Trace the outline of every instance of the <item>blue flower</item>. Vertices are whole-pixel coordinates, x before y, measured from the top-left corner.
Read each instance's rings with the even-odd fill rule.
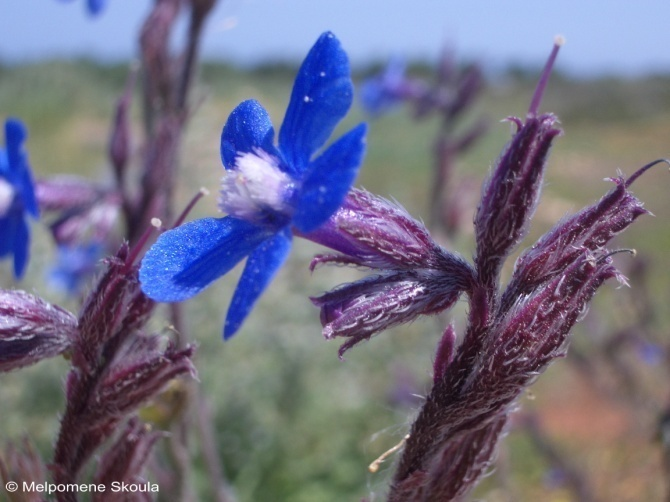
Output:
[[[97,15],[102,11],[106,4],[106,0],[88,0],[87,3],[88,10],[91,15]]]
[[[98,263],[103,255],[103,246],[98,242],[93,241],[85,244],[67,246],[63,245],[58,246],[57,264],[49,271],[49,280],[54,287],[62,290],[70,296],[75,297],[81,293],[82,288],[91,277],[96,273]]]
[[[107,0],[88,0],[86,1],[88,12],[91,16],[97,16],[104,8],[106,6]],[[68,2],[72,0],[60,0]]]
[[[14,275],[17,279],[22,277],[28,260],[30,235],[27,220],[27,215],[39,218],[39,210],[35,195],[31,172],[24,152],[22,147],[27,135],[26,129],[22,122],[15,119],[8,119],[5,123],[5,134],[6,148],[0,148],[0,259],[12,254],[14,258]]]
[[[247,256],[246,265],[232,299],[224,327],[224,338],[229,339],[238,329],[287,256],[290,249],[293,229],[305,234],[315,230],[337,210],[354,181],[364,153],[365,124],[358,125],[315,156],[351,106],[353,89],[347,56],[332,33],[324,33],[309,52],[297,75],[288,107],[278,137],[278,147],[274,143],[274,130],[267,112],[257,101],[249,100],[242,103],[232,112],[223,129],[221,140],[221,155],[226,174],[222,183],[220,207],[229,216],[196,220],[162,234],[143,259],[140,270],[140,281],[144,292],[154,300],[166,302],[182,301],[196,295]]]
[[[406,96],[408,90],[411,90],[411,86],[405,75],[406,66],[403,60],[396,58],[390,60],[383,72],[367,79],[362,84],[360,90],[360,100],[363,107],[368,113],[374,116],[379,116],[389,111],[398,105],[402,103]]]

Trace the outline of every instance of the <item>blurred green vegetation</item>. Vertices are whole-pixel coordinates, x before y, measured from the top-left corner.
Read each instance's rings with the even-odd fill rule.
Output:
[[[382,497],[393,469],[390,459],[376,475],[368,472],[367,465],[402,439],[429,386],[433,353],[446,319],[421,319],[410,325],[393,329],[349,352],[344,362],[337,359],[337,341],[324,342],[317,311],[307,299],[341,283],[361,276],[359,272],[336,268],[319,270],[311,276],[306,266],[318,247],[297,241],[289,262],[271,286],[239,334],[227,344],[221,341],[222,321],[240,270],[235,271],[186,305],[189,334],[199,345],[196,361],[203,392],[212,406],[218,445],[226,473],[240,501],[286,500],[304,502],[375,499]],[[603,178],[616,175],[618,169],[628,174],[651,160],[670,155],[670,75],[633,80],[604,79],[581,81],[555,74],[541,109],[558,114],[566,134],[557,141],[548,170],[545,192],[525,246],[564,215],[596,200],[611,187]],[[36,177],[70,172],[98,180],[111,180],[105,153],[113,107],[125,83],[127,65],[104,66],[88,61],[54,62],[0,68],[0,114],[24,119],[31,133],[27,146]],[[178,197],[184,205],[201,185],[216,194],[222,170],[218,154],[220,130],[232,108],[244,99],[255,98],[265,105],[278,128],[288,99],[295,68],[271,64],[244,72],[224,64],[206,63],[192,98],[196,107],[181,155],[182,169]],[[436,120],[417,122],[404,109],[370,123],[367,158],[358,184],[385,197],[394,197],[418,218],[426,218]],[[0,377],[1,441],[30,436],[48,461],[63,406],[61,390],[67,363],[58,359]],[[537,72],[516,70],[495,78],[471,116],[491,119],[490,133],[458,164],[456,176],[483,179],[510,135],[510,124],[497,122],[511,115],[524,116],[534,87]],[[652,287],[661,326],[668,326],[667,250],[670,245],[668,179],[661,166],[636,182],[635,191],[657,218],[643,217],[615,245],[636,248],[655,270]],[[542,487],[544,461],[520,433],[505,439],[506,468],[512,470],[520,500],[565,500],[565,492]],[[46,286],[44,277],[55,254],[45,225],[34,225],[35,242],[30,270],[24,284],[11,283],[9,262],[0,264],[0,282],[6,287],[20,287],[76,311],[77,305]],[[632,446],[654,454],[648,431],[615,448],[570,437],[573,432],[551,429],[557,440],[585,466],[600,462],[602,469],[621,464]],[[584,385],[570,376],[568,366],[559,361],[534,387],[535,400],[522,398],[522,406],[535,410],[559,401],[566,387]],[[649,479],[639,500],[658,500],[661,488],[660,466],[648,462]],[[495,476],[485,482],[477,493],[489,500],[501,500]],[[453,245],[468,257],[472,252],[471,229],[466,227]],[[216,195],[211,195],[197,206],[192,217],[216,213]],[[201,460],[196,460],[196,478],[202,500],[207,500],[207,480]],[[615,325],[607,304],[618,292],[606,285],[601,320]],[[340,127],[340,133],[366,118],[356,105]],[[137,101],[134,160],[141,159],[141,133]],[[637,471],[625,468],[617,474],[618,487]],[[457,329],[464,327],[462,304],[454,314]],[[153,322],[157,330],[168,330],[160,315]],[[575,338],[588,341],[586,329],[578,328]],[[625,268],[628,255],[615,258]],[[596,413],[585,417],[586,421],[599,420]],[[371,71],[362,68],[359,77]]]

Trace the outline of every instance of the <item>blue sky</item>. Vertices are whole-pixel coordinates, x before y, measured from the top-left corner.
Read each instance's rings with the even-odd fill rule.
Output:
[[[445,42],[454,47],[459,55],[480,60],[494,67],[510,63],[541,64],[549,52],[554,35],[561,34],[568,40],[559,58],[558,68],[571,73],[590,76],[605,73],[628,76],[649,72],[670,72],[670,3],[665,0],[563,0],[550,2],[534,0],[477,1],[470,0],[220,0],[208,27],[203,49],[208,57],[253,63],[274,58],[300,60],[321,32],[331,29],[340,38],[355,64],[396,55],[435,60]],[[64,2],[56,0],[3,0],[3,11],[0,20],[0,60],[15,62],[58,56],[84,55],[109,59],[129,58],[136,54],[136,33],[152,2],[148,0],[108,0],[108,7],[99,18],[91,19],[85,12],[83,0]]]

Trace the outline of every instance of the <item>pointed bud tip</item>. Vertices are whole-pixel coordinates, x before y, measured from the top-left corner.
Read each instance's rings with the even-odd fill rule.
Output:
[[[551,73],[560,48],[566,40],[560,35],[555,37],[554,41],[554,45],[540,77],[540,79],[534,93],[528,112],[528,116],[532,117],[536,116]]]
[[[455,330],[454,325],[450,323],[447,327],[438,345],[433,367],[433,378],[435,383],[436,383],[443,378],[446,372],[447,368],[453,360],[455,352],[457,336]]]
[[[633,182],[648,170],[658,164],[664,163],[670,166],[670,159],[661,158],[651,162],[640,168],[632,175],[626,180],[625,184],[626,188],[629,188]]]

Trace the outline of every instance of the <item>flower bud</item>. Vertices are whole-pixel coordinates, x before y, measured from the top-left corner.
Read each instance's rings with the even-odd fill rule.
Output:
[[[127,244],[123,244],[115,257],[107,258],[107,265],[96,285],[89,293],[85,300],[79,318],[79,334],[73,356],[73,363],[85,371],[95,367],[105,344],[117,331],[122,322],[125,315],[125,306],[129,296],[139,289],[135,270],[125,262],[129,252]]]
[[[120,202],[116,193],[108,193],[93,204],[65,214],[51,225],[51,230],[55,241],[62,245],[79,245],[89,241],[108,242],[113,239],[113,231],[118,218]]]
[[[41,360],[59,355],[69,349],[72,344],[77,333],[77,320],[73,315],[57,306],[48,303],[40,298],[21,291],[0,290],[0,371],[8,371],[36,363]]]
[[[135,410],[142,404],[159,393],[175,377],[186,374],[195,378],[197,373],[191,361],[195,347],[189,346],[182,350],[177,350],[170,344],[164,349],[160,347],[162,339],[156,336],[135,335],[129,338],[117,355],[109,371],[96,390],[94,405],[88,411],[89,419],[93,422],[101,420],[105,421],[115,417],[119,418]]]
[[[457,81],[452,84],[456,87],[455,93],[452,99],[445,105],[445,116],[449,119],[453,119],[471,107],[473,103],[479,96],[484,86],[484,80],[481,69],[478,65],[474,64],[469,66],[457,75]]]
[[[363,190],[352,189],[339,210],[317,230],[302,236],[308,239],[340,252],[344,255],[321,255],[312,260],[311,269],[323,263],[341,263],[388,270],[411,270],[417,268],[435,269],[454,274],[462,281],[464,290],[472,275],[472,269],[462,258],[454,253],[448,252],[435,243],[424,225],[413,218],[400,206]]]
[[[124,91],[122,95],[117,102],[114,120],[108,147],[108,153],[114,169],[119,184],[123,184],[126,168],[130,154],[130,119],[129,114],[137,70],[132,68],[128,77]]]
[[[147,482],[142,476],[143,468],[154,445],[165,434],[160,432],[152,432],[150,427],[133,417],[128,422],[119,437],[103,455],[100,459],[94,479],[95,484],[102,484],[109,488],[113,482],[124,482],[129,484]],[[94,499],[95,500],[109,500],[109,493]],[[126,500],[125,496],[118,498],[119,501]]]
[[[170,45],[169,40],[174,24],[178,17],[181,2],[177,0],[157,0],[154,5],[151,12],[146,19],[142,27],[140,37],[140,45],[144,71],[147,75],[145,81],[150,88],[145,90],[148,96],[166,102],[171,98],[172,82],[172,65],[169,50]]]
[[[0,478],[3,482],[3,486],[10,486],[11,481],[20,487],[32,483],[45,483],[47,479],[47,469],[41,457],[29,440],[25,438],[21,448],[9,443],[0,455]],[[30,493],[20,490],[12,494],[7,490],[8,499],[12,502],[36,502],[44,500],[38,493]]]
[[[42,210],[51,211],[65,211],[75,208],[89,205],[100,198],[100,189],[88,180],[76,176],[62,175],[38,180],[35,185],[36,197]]]
[[[457,337],[453,324],[449,324],[446,329],[438,345],[433,366],[433,380],[436,382],[442,379],[448,367],[454,359]]]
[[[628,190],[628,183],[621,177],[611,180],[617,185],[598,202],[563,220],[542,237],[530,248],[523,252],[517,260],[512,278],[503,296],[503,305],[515,297],[528,293],[539,284],[550,279],[564,269],[586,250],[594,252],[602,248],[616,235],[622,231],[641,215],[648,213],[641,202]]]
[[[560,47],[564,42],[563,37],[556,37],[553,48],[542,73],[531,102],[525,124],[518,118],[508,119],[517,125],[517,132],[504,150],[483,189],[481,200],[475,216],[476,253],[475,262],[479,280],[490,292],[498,286],[500,269],[504,260],[514,249],[527,233],[529,222],[536,208],[549,152],[553,139],[562,132],[554,126],[557,118],[551,114],[538,115],[538,109]]]
[[[567,349],[567,337],[570,330],[584,313],[588,304],[604,281],[610,278],[616,278],[624,284],[626,279],[617,271],[608,255],[595,254],[583,249],[579,256],[559,274],[544,284],[532,295],[520,295],[515,303],[509,310],[496,329],[491,332],[491,344],[496,347],[494,353],[487,356],[490,360],[489,379],[500,378],[502,374],[515,374],[526,382],[520,380],[510,381],[509,385],[526,385],[555,358],[564,356]]]
[[[324,337],[328,339],[335,337],[346,337],[350,339],[342,345],[339,351],[340,357],[350,348],[376,333],[397,325],[412,321],[420,315],[429,315],[439,313],[452,307],[458,299],[462,289],[452,277],[428,270],[388,272],[343,285],[324,295],[311,299],[314,304],[321,308],[321,319]]]
[[[548,114],[538,117],[529,117],[525,124],[515,119],[519,129],[502,154],[483,190],[482,198],[475,216],[475,225],[477,249],[475,261],[481,278],[485,283],[491,284],[495,282],[502,263],[526,234],[529,222],[536,208],[550,147],[553,140],[561,131],[553,126],[556,120],[553,115]]]

